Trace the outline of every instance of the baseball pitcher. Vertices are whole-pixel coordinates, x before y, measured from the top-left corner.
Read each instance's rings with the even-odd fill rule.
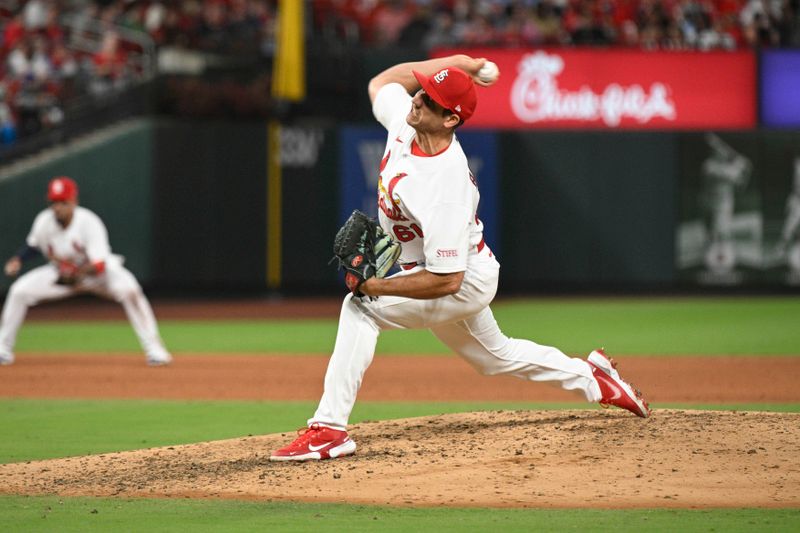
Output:
[[[44,301],[61,299],[81,293],[92,293],[114,300],[122,305],[146,355],[147,363],[152,366],[168,365],[173,359],[163,345],[151,307],[135,277],[125,268],[121,257],[111,253],[106,227],[95,213],[78,205],[78,186],[72,179],[62,176],[49,181],[47,196],[50,206],[36,217],[25,244],[18,253],[5,263],[5,273],[9,276],[16,276],[26,260],[43,254],[49,262],[24,274],[10,288],[3,308],[0,326],[0,364],[7,365],[14,363],[13,350],[18,332],[29,308]]]
[[[644,418],[651,410],[638,392],[620,378],[611,361],[599,350],[593,351],[586,360],[569,357],[556,348],[508,337],[501,332],[489,306],[498,288],[499,264],[483,236],[483,224],[478,217],[479,189],[454,130],[473,115],[477,104],[477,86],[493,85],[499,73],[492,62],[460,55],[403,64],[389,68],[371,80],[368,89],[376,119],[388,130],[388,139],[378,173],[378,198],[380,233],[359,222],[364,217],[352,216],[337,236],[335,252],[346,272],[345,281],[351,293],[344,299],[336,341],[324,381],[324,392],[316,411],[295,441],[271,454],[272,461],[299,461],[332,458],[355,453],[356,445],[346,429],[364,373],[372,361],[379,333],[392,329],[426,328],[484,375],[512,375],[526,380],[558,382],[565,389],[579,392],[589,401],[624,408]],[[385,254],[395,250],[383,242],[386,234],[401,244],[399,255],[400,272],[387,278],[377,275]],[[363,238],[345,238],[360,231],[365,232]],[[346,242],[354,243],[351,252],[344,250]],[[380,242],[380,248],[371,249],[371,242]]]

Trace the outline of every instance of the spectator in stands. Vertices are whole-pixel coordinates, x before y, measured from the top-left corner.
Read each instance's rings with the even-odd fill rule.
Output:
[[[92,80],[89,86],[90,92],[97,96],[106,95],[109,91],[123,89],[130,80],[130,72],[127,60],[127,54],[120,44],[119,36],[116,32],[110,31],[103,36],[100,50],[91,57],[92,68]]]
[[[536,5],[536,11],[534,16],[534,20],[539,29],[542,36],[542,44],[549,45],[556,45],[563,44],[568,42],[568,36],[561,22],[561,12],[553,0],[543,0]]]
[[[17,135],[16,126],[14,116],[7,100],[7,92],[5,83],[0,82],[0,145],[9,145],[15,142]]]
[[[465,27],[462,36],[462,44],[468,46],[491,46],[495,45],[497,41],[497,37],[495,29],[487,14],[481,14],[472,17]]]
[[[7,23],[3,31],[3,39],[2,46],[3,50],[8,51],[12,49],[24,38],[26,31],[23,20],[23,16],[21,13],[17,13]]]
[[[751,47],[800,46],[800,0],[310,0],[313,32],[333,45],[452,47],[463,46],[529,47],[534,46],[621,46],[652,50],[728,50]],[[274,54],[275,21],[277,0],[75,0],[18,0],[0,4],[0,82],[4,88],[3,102],[22,135],[30,130],[35,106],[58,107],[60,101],[82,89],[79,80],[90,78],[88,85],[96,94],[107,93],[109,88],[125,86],[140,73],[132,66],[141,49],[120,39],[114,28],[147,32],[159,47],[175,47],[269,60]],[[92,53],[89,35],[99,20],[113,32],[103,38],[101,50]],[[62,25],[60,19],[67,12],[74,17],[68,28]],[[59,116],[39,109],[36,115]],[[76,40],[84,44],[74,49]],[[215,101],[211,93],[206,100]]]
[[[387,0],[378,5],[373,12],[371,22],[371,40],[374,45],[380,47],[389,46],[397,43],[401,32],[413,19],[414,11],[413,6],[408,2],[404,0]]]
[[[24,24],[27,31],[34,32],[44,28],[47,24],[48,12],[48,4],[43,0],[28,0],[23,8]]]
[[[426,37],[430,32],[433,25],[433,18],[426,6],[422,6],[416,10],[411,19],[402,29],[398,37],[397,44],[401,46],[417,46],[424,41]]]
[[[13,49],[7,58],[9,76],[21,84],[28,84],[45,80],[50,72],[50,66],[47,56],[43,50],[43,43],[41,38],[27,37],[19,42]]]
[[[785,0],[782,4],[781,15],[776,26],[779,36],[781,46],[792,47],[800,47],[800,0]]]
[[[452,13],[448,11],[439,11],[433,18],[431,26],[427,34],[421,39],[420,43],[426,48],[446,47],[455,46],[461,41],[456,30],[454,17]]]
[[[565,27],[569,33],[571,43],[578,45],[607,45],[613,43],[616,38],[616,33],[613,27],[613,23],[609,23],[605,12],[589,0],[581,0],[577,2],[573,2],[566,11],[564,19]]]
[[[225,5],[220,1],[209,1],[204,3],[199,31],[199,38],[197,42],[202,49],[215,52],[222,52],[226,50],[231,34],[229,33],[226,18]]]
[[[64,39],[65,35],[64,29],[61,25],[59,18],[60,14],[59,10],[55,4],[52,4],[47,7],[45,14],[45,23],[39,33],[43,35],[49,43],[62,43]]]
[[[162,2],[157,1],[149,4],[145,9],[143,19],[144,30],[149,34],[156,44],[160,45],[164,43],[166,38],[165,25],[168,11]]]
[[[312,4],[317,25],[337,17],[358,22],[360,43],[384,47],[388,43],[401,43],[393,38],[399,24],[405,19],[409,30],[401,44],[410,43],[420,28],[429,27],[427,35],[415,43],[424,47],[449,46],[611,45],[670,50],[697,49],[703,50],[800,44],[800,0],[465,0],[315,0]]]

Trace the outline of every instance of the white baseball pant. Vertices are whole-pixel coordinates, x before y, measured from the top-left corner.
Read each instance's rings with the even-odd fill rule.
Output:
[[[21,276],[10,288],[3,308],[0,329],[0,354],[12,355],[17,335],[29,308],[45,301],[57,300],[83,293],[91,293],[116,301],[122,305],[143,349],[148,357],[157,360],[169,359],[169,355],[161,340],[153,311],[137,280],[119,261],[109,260],[106,264],[106,269],[103,274],[87,277],[74,286],[57,285],[58,271],[54,265],[48,264],[36,268]]]
[[[499,328],[488,305],[496,294],[499,270],[496,260],[483,260],[477,265],[471,264],[465,275],[460,291],[454,295],[428,300],[381,296],[377,299],[346,297],[343,302],[336,341],[324,381],[324,392],[317,410],[308,423],[317,423],[338,429],[345,429],[365,372],[372,361],[378,337],[382,330],[428,328],[444,343],[484,375],[509,375],[533,381],[547,381],[559,383],[563,389],[580,391],[590,403],[601,400],[601,391],[586,360],[569,357],[556,348],[540,345],[528,340],[508,338]]]

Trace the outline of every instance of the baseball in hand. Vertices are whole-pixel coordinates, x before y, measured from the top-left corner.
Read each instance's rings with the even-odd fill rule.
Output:
[[[499,70],[497,66],[494,62],[490,61],[486,61],[483,66],[478,72],[478,76],[479,80],[485,83],[491,83],[497,80],[499,76]]]

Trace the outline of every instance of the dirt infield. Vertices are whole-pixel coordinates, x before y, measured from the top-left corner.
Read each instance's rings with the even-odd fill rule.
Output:
[[[273,435],[67,459],[0,465],[0,493],[152,497],[195,497],[417,505],[507,507],[800,507],[800,415],[776,413],[699,412],[656,409],[653,418],[642,420],[620,411],[526,411],[458,414],[355,425],[350,431],[359,446],[356,456],[317,464],[275,464],[268,462],[268,452],[292,440],[293,434]],[[178,354],[173,367],[148,369],[140,355],[53,356],[26,354],[13,366],[0,368],[0,397],[168,398],[318,400],[327,356],[209,356]],[[763,402],[797,402],[800,396],[794,384],[799,369],[796,359],[719,358],[627,358],[620,362],[626,373],[636,378],[655,406],[666,401]],[[367,374],[359,400],[410,401],[567,401],[575,398],[558,389],[514,379],[481,377],[456,357],[378,357]]]
[[[270,435],[100,455],[0,465],[0,494],[45,494],[135,497],[182,497],[365,503],[417,506],[650,508],[654,507],[800,507],[800,415],[783,413],[659,410],[659,402],[731,403],[740,402],[800,402],[796,381],[800,373],[800,358],[703,357],[620,358],[621,371],[640,387],[657,410],[647,421],[620,411],[575,410],[466,413],[358,424],[350,430],[359,447],[356,456],[311,464],[269,463],[269,452],[293,439],[294,434]],[[0,397],[318,400],[328,356],[267,354],[263,356],[176,354],[175,364],[166,368],[146,368],[143,356],[116,354],[20,354],[16,365],[0,368]],[[458,357],[406,357],[378,355],[367,373],[359,401],[581,401],[559,389],[514,379],[480,376]],[[294,305],[253,303],[224,308],[225,318],[336,316],[339,302],[323,301]],[[161,318],[219,318],[221,311],[212,307],[160,304],[156,311]],[[71,318],[124,319],[117,307],[80,303],[69,310]],[[32,321],[64,317],[64,307],[46,307],[32,310]]]
[[[292,435],[272,435],[57,460],[0,465],[0,493],[152,497],[223,498],[383,504],[405,506],[552,507],[600,507],[609,508],[650,507],[800,507],[800,470],[796,458],[800,452],[800,415],[776,413],[747,413],[662,410],[646,421],[622,412],[572,411],[538,412],[527,411],[472,413],[358,424],[350,429],[359,446],[356,456],[310,464],[270,463],[268,452],[287,441]]]
[[[201,399],[256,400],[319,400],[328,357],[321,355],[251,355],[196,355],[179,353],[171,367],[151,368],[144,365],[144,356],[115,354],[82,355],[76,354],[20,354],[15,365],[0,368],[0,397]],[[654,405],[665,402],[725,403],[755,402],[800,402],[800,390],[796,385],[800,370],[800,358],[781,357],[771,358],[721,357],[689,357],[619,358],[621,372],[634,382]],[[582,402],[581,398],[555,387],[527,382],[511,377],[484,377],[456,356],[408,357],[378,354],[367,372],[359,396],[360,401],[534,401]]]

